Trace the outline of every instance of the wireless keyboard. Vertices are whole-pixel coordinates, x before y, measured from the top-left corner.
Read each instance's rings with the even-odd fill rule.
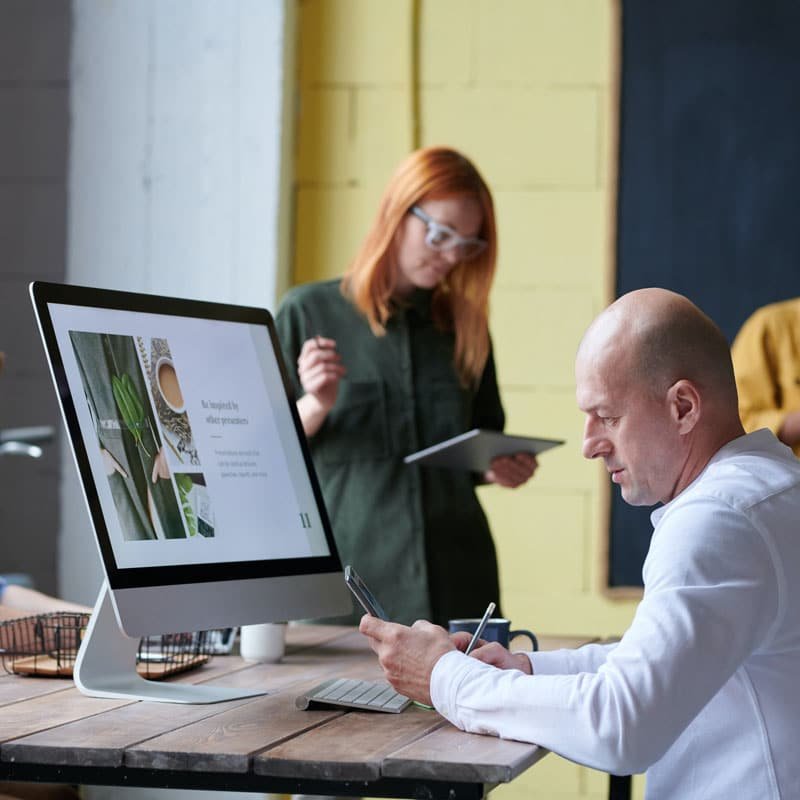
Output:
[[[314,708],[323,705],[338,706],[364,710],[369,710],[398,713],[404,710],[412,701],[394,690],[388,683],[352,679],[334,678],[321,683],[308,692],[296,698],[296,706],[300,709]]]

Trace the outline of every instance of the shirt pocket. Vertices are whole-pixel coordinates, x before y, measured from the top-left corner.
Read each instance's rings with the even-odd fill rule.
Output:
[[[340,385],[336,404],[318,435],[314,455],[322,463],[332,465],[355,461],[386,458],[389,453],[389,433],[385,385],[380,381],[359,381],[343,380]]]
[[[469,419],[469,399],[466,392],[461,389],[456,380],[432,379],[418,389],[419,398],[417,411],[421,438],[420,447],[426,447],[466,432]]]

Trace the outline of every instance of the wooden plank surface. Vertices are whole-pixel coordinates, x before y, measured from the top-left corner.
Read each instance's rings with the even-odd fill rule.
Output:
[[[342,626],[294,623],[288,623],[286,633],[286,653],[293,653],[301,649],[318,646],[335,640],[344,636],[353,636],[353,626]]]
[[[72,680],[31,678],[14,675],[3,675],[0,679],[0,707],[9,704],[44,695],[67,690],[74,686]]]
[[[128,767],[203,772],[245,773],[250,769],[253,756],[257,753],[345,713],[342,709],[299,712],[295,705],[295,695],[313,686],[316,681],[297,683],[295,689],[253,700],[241,706],[154,738],[128,749],[125,754],[125,762]]]
[[[480,735],[465,733],[447,723],[443,727],[387,756],[382,763],[382,773],[385,777],[414,778],[424,778],[447,781],[493,783],[508,782],[542,758],[548,751],[535,745]]]
[[[283,777],[294,777],[300,774],[307,778],[338,780],[377,780],[381,775],[381,765],[387,755],[446,723],[438,713],[412,706],[399,714],[376,712],[351,712],[262,753],[255,758],[254,767],[256,774]]]
[[[4,759],[14,758],[17,762],[57,765],[83,763],[89,766],[118,766],[124,763],[126,750],[142,745],[142,751],[135,756],[140,764],[150,759],[180,759],[176,750],[158,755],[159,745],[146,756],[145,742],[173,733],[168,739],[162,739],[162,745],[174,748],[176,741],[185,736],[190,743],[195,735],[189,726],[254,701],[246,699],[217,704],[193,705],[122,701],[110,710],[99,707],[91,716],[33,732],[3,746],[2,755]],[[349,628],[340,630],[335,636],[325,635],[313,637],[329,642],[309,653],[304,645],[285,656],[280,664],[247,662],[236,656],[216,657],[209,665],[181,676],[175,681],[246,688],[262,688],[274,694],[296,684],[310,687],[332,675],[354,670],[364,677],[374,676],[378,669],[374,657],[364,664],[365,653],[357,634]],[[301,691],[297,689],[290,694],[293,699]],[[84,698],[91,703],[98,702],[96,698]],[[240,750],[234,750],[236,760],[241,754]]]
[[[86,697],[73,687],[62,692],[45,695],[21,702],[2,707],[0,730],[0,741],[6,742],[39,731],[44,730],[125,705],[131,701],[125,700],[103,699]]]
[[[57,765],[80,763],[90,766],[120,766],[123,762],[124,749],[159,734],[248,702],[249,698],[224,703],[194,705],[150,702],[118,701],[124,705],[106,709],[98,708],[97,713],[17,739],[2,746],[3,759],[13,758],[17,762]],[[237,658],[225,658],[216,670],[209,668],[204,683],[247,688],[257,688],[264,683],[263,671],[255,666],[241,668],[244,662]],[[98,698],[86,698],[91,702],[99,703]]]
[[[128,705],[135,701],[85,697],[75,687],[73,681],[61,678],[31,677],[9,675],[0,680],[0,720],[0,742],[5,742],[63,726],[76,720],[91,719],[108,711]],[[182,682],[205,681],[228,674],[232,668],[244,669],[247,665],[238,659],[234,662],[209,663],[192,673],[183,674],[174,680]]]
[[[13,760],[18,763],[31,763],[63,766],[79,763],[86,766],[99,767],[115,767],[123,765],[125,749],[155,735],[218,713],[245,703],[247,699],[223,703],[199,705],[155,703],[133,703],[129,705],[20,738],[2,745],[2,760]]]
[[[315,780],[362,781],[397,778],[491,784],[510,781],[546,753],[537,746],[460,733],[435,712],[412,707],[399,715],[329,709],[297,710],[294,698],[329,677],[383,678],[377,660],[364,638],[353,628],[307,625],[287,627],[287,652],[280,664],[247,663],[237,656],[214,657],[209,664],[174,679],[182,683],[207,683],[245,688],[264,687],[271,695],[208,705],[165,704],[84,697],[66,680],[0,676],[0,760],[35,765],[135,768],[244,775],[251,771],[266,777]],[[542,650],[585,644],[586,637],[540,637]]]
[[[263,670],[265,684],[276,693],[214,716],[166,733],[129,748],[125,755],[125,763],[131,767],[196,771],[219,771],[244,772],[249,769],[254,755],[344,713],[341,709],[301,711],[295,707],[295,698],[329,677],[336,676],[375,679],[381,675],[377,660],[359,633],[351,628],[344,634],[311,649],[302,649],[286,655],[280,664],[264,664],[254,668]]]

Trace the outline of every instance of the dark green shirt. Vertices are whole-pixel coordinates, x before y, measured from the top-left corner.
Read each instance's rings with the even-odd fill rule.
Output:
[[[481,615],[490,599],[500,603],[495,552],[488,523],[474,491],[476,475],[463,471],[406,465],[403,456],[476,427],[502,430],[504,420],[491,353],[477,390],[461,387],[453,362],[454,336],[435,327],[430,314],[431,293],[420,290],[390,318],[385,336],[374,336],[365,317],[340,293],[340,280],[298,286],[287,294],[276,316],[277,328],[298,398],[303,394],[297,375],[297,359],[304,341],[316,335],[335,339],[347,373],[340,383],[337,401],[319,431],[309,441],[342,562],[352,564],[372,589],[392,619],[407,624],[423,617],[445,625],[449,618]],[[354,622],[360,612],[347,619]]]

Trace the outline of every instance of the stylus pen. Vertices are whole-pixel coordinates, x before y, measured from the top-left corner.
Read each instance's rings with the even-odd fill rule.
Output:
[[[468,655],[473,650],[485,628],[486,625],[496,607],[494,602],[490,602],[473,635],[464,653]]]

